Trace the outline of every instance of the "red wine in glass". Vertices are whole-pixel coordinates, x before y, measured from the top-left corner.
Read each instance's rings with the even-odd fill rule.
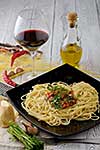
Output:
[[[38,66],[34,65],[37,63],[37,58],[43,58],[41,57],[43,53],[43,52],[39,50],[42,45],[49,39],[50,32],[49,31],[49,27],[47,23],[47,21],[45,15],[40,9],[34,8],[32,9],[24,9],[19,12],[15,25],[14,32],[14,37],[17,42],[23,47],[30,52],[30,55],[33,61],[32,67],[32,71],[31,74],[28,79],[30,78],[31,79],[35,76],[41,73],[42,72],[37,71]]]
[[[49,36],[47,32],[42,30],[34,30],[30,29],[32,30],[26,30],[19,33],[15,36],[15,40],[21,45],[26,48],[30,51],[34,51],[38,49],[37,48],[44,44],[47,40],[48,40]]]

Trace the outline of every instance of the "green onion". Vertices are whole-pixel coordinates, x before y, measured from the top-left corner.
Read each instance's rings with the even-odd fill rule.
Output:
[[[14,122],[11,122],[8,129],[8,133],[9,133],[19,140],[19,141],[23,143],[25,147],[25,150],[43,150],[44,148],[44,143],[39,139],[35,136],[30,136],[27,134],[25,132],[21,127],[20,129],[20,126]]]

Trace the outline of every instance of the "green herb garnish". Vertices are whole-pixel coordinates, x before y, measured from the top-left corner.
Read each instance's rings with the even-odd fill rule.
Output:
[[[49,99],[51,103],[54,108],[57,109],[65,108],[73,105],[77,102],[76,101],[73,96],[73,91],[67,91],[69,90],[61,85],[57,85],[56,83],[54,84],[48,84],[47,88],[49,91],[47,94],[48,101]]]
[[[53,86],[50,84],[48,84],[47,89],[51,91],[52,89],[53,91]]]

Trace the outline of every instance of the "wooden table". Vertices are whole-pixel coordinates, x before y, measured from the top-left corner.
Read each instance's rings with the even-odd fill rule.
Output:
[[[61,43],[66,32],[67,32],[66,23],[64,16],[70,11],[77,11],[79,18],[79,25],[81,29],[82,36],[81,38],[82,42],[83,54],[81,61],[81,64],[84,64],[87,68],[89,70],[95,71],[99,76],[100,74],[100,63],[99,59],[100,55],[100,1],[98,0],[45,0],[8,0],[0,0],[0,42],[15,44],[15,41],[13,37],[13,33],[15,22],[17,16],[19,11],[26,8],[31,8],[38,7],[38,9],[42,9],[43,13],[44,13],[50,28],[50,38],[48,42],[45,46],[44,48],[45,52],[48,48],[48,54],[53,55],[52,60],[55,64],[55,62],[60,62],[59,50],[60,50]],[[54,143],[50,142],[50,144],[46,144],[45,146],[45,150],[95,150],[99,150],[100,148],[100,125],[97,125],[97,126],[89,130],[73,136],[67,137],[69,138],[61,142],[57,142],[57,141]],[[5,148],[1,145],[0,150],[9,149],[9,146]],[[19,77],[19,81],[23,80],[24,76],[23,77]],[[21,147],[13,148],[16,149],[22,149]]]

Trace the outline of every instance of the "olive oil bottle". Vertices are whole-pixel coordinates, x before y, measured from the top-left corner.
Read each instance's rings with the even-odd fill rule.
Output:
[[[67,35],[64,40],[61,46],[60,52],[61,58],[63,63],[67,63],[73,66],[78,66],[81,59],[82,53],[82,49],[80,45],[78,34],[78,27],[77,20],[78,16],[77,18],[77,13],[75,12],[70,12],[70,14],[69,12],[67,16],[68,24],[68,31]]]

